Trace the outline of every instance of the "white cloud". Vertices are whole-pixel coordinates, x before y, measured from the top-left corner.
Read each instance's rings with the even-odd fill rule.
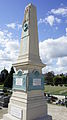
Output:
[[[43,52],[41,51],[45,51],[44,52],[48,58],[53,58],[60,57],[67,56],[67,51],[66,53],[67,49],[67,37],[65,36],[63,36],[57,39],[49,39],[42,42],[40,42],[40,46],[41,50],[40,48],[41,52],[42,54]]]
[[[58,15],[67,15],[67,6],[66,8],[62,8],[54,9],[51,10],[51,13]]]
[[[38,24],[47,23],[49,23],[51,27],[53,25],[54,21],[54,16],[52,15],[49,16],[43,19],[41,17],[40,20],[39,19]]]
[[[61,21],[62,20],[56,17],[55,20],[57,23],[60,23]]]
[[[38,24],[47,23],[51,26],[53,26],[54,23],[60,23],[61,21],[62,20],[58,18],[53,16],[54,15],[50,15],[45,18],[44,19],[40,18],[40,21],[39,19]]]
[[[67,66],[67,55],[66,57],[58,58],[57,64],[60,68],[60,66],[63,67]]]
[[[9,28],[15,29],[16,27],[16,23],[12,23],[5,25]]]
[[[22,25],[18,23],[9,23],[11,24],[6,24],[7,27],[13,29],[17,28],[18,30],[22,28]]]
[[[49,26],[53,26],[53,25],[55,22],[60,23],[61,21],[62,20],[58,18],[53,16],[54,15],[49,15],[49,16],[45,18],[45,21],[51,25]]]
[[[54,17],[55,16],[51,15],[46,18],[45,19],[46,22],[50,24],[50,26],[52,26],[54,22]]]
[[[22,28],[22,25],[21,24],[17,24],[18,30]]]
[[[67,37],[65,36],[63,36],[57,39],[50,39],[44,40],[44,41],[39,43],[40,52],[40,56],[43,62],[47,64],[46,68],[42,71],[46,71],[44,72],[53,71],[56,73],[67,72],[66,69],[67,71],[67,66],[65,67],[66,64],[67,64],[67,62],[65,62],[67,60],[66,56],[67,58]],[[65,66],[63,63],[62,63],[62,60],[66,63]],[[61,64],[62,64],[64,65],[62,66]],[[61,62],[58,61],[60,61],[61,59]]]
[[[47,65],[43,70],[44,72],[53,71],[56,73],[60,73],[64,72],[63,73],[67,72],[67,36],[63,36],[57,39],[50,39],[44,40],[44,41],[39,43],[40,52],[40,56],[43,62],[47,64]],[[13,33],[3,30],[5,31],[0,31],[0,64],[1,62],[0,66],[0,70],[1,70],[5,67],[4,66],[8,69],[10,68],[13,62],[15,62],[16,58],[17,60],[18,55],[19,45],[19,41],[15,39],[13,39],[12,34]]]
[[[67,35],[67,27],[66,29],[66,37]]]
[[[3,39],[4,38],[4,34],[1,30],[0,32],[0,39]]]
[[[7,33],[7,37],[10,38],[12,37],[12,33],[10,32],[11,33]]]
[[[45,19],[40,18],[40,21],[39,19],[38,24],[45,23]]]
[[[18,55],[19,45],[19,41],[16,39],[12,39],[12,33],[10,33],[7,31],[2,32],[4,31],[0,31],[0,72],[4,67],[4,66],[9,70],[13,62],[17,59]]]

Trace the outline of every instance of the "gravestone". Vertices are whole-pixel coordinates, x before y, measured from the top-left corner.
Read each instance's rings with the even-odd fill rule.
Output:
[[[41,70],[45,66],[40,59],[39,52],[38,37],[37,22],[36,7],[34,5],[30,4],[25,8],[24,18],[22,26],[22,35],[21,40],[20,51],[19,56],[17,62],[13,64],[17,71],[13,76],[13,93],[11,98],[10,101],[8,109],[8,114],[7,114],[3,116],[3,120],[51,120],[51,116],[48,116],[47,111],[47,105],[46,100],[44,96],[44,77]]]
[[[3,96],[1,97],[0,98],[0,107],[8,107],[8,103],[9,103],[10,96]]]

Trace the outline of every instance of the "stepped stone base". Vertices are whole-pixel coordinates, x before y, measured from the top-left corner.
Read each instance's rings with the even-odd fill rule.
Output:
[[[19,119],[14,117],[9,114],[6,114],[2,117],[4,118],[0,120],[21,120]],[[32,120],[52,120],[52,117],[48,115],[46,116],[45,116],[35,119],[29,119]]]
[[[3,117],[3,120],[21,120],[13,116],[8,113],[9,114],[5,114]]]
[[[52,117],[48,115],[41,117],[34,120],[52,120]]]
[[[14,91],[10,100],[10,101],[8,109],[8,114],[6,114],[3,116],[3,120],[52,120],[50,115],[49,117],[47,114],[47,106],[46,99],[45,99],[42,91],[34,91],[36,92],[32,91],[27,93],[28,94],[25,93]],[[17,112],[17,113],[14,113],[16,112],[16,107],[18,109]],[[20,117],[17,117],[17,114],[18,114],[18,112]],[[21,111],[22,113],[20,116]],[[13,109],[13,113],[12,111]],[[20,110],[20,114],[19,112]],[[15,116],[13,115],[15,114]],[[14,110],[15,108],[15,111]]]

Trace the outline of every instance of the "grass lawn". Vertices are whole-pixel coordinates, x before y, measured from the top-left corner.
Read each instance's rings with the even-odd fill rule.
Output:
[[[0,89],[3,89],[3,85],[0,85]]]
[[[47,93],[58,95],[65,95],[63,96],[67,95],[67,87],[63,86],[62,87],[60,86],[55,86],[45,85],[45,90],[43,90]]]

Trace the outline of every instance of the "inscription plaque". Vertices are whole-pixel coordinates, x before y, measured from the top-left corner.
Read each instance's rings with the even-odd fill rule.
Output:
[[[32,73],[29,73],[28,78],[28,88],[29,92],[31,90],[44,90],[44,76],[37,71],[33,71]]]
[[[26,84],[27,78],[27,74],[24,73],[24,75],[21,70],[18,70],[18,72],[13,74],[13,90],[17,89],[15,90],[21,90],[26,91]]]
[[[41,86],[41,79],[33,79],[33,86]]]
[[[23,79],[21,78],[16,78],[16,85],[18,85],[22,86],[23,84]]]
[[[15,106],[11,106],[11,111],[10,112],[12,116],[16,116],[15,117],[20,119],[21,120],[22,116],[23,116],[23,112],[22,109],[18,108],[20,107]]]

